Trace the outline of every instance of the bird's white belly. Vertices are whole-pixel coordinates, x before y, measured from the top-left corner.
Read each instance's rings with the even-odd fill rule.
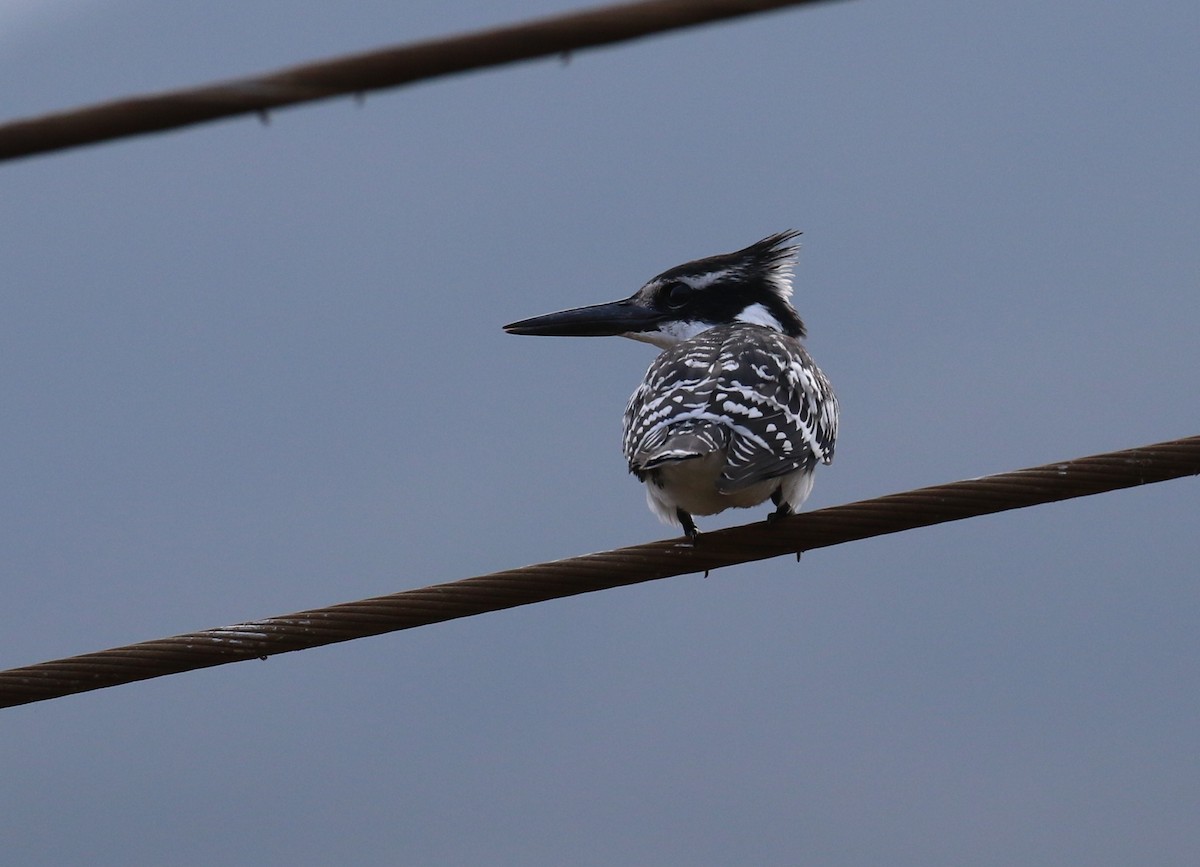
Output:
[[[717,488],[717,480],[725,466],[725,452],[715,452],[704,456],[668,463],[656,468],[653,477],[647,480],[647,497],[652,511],[670,523],[678,524],[675,509],[682,509],[692,515],[714,515],[727,509],[753,507],[767,500],[780,485],[782,479],[769,479],[731,493],[720,493]]]

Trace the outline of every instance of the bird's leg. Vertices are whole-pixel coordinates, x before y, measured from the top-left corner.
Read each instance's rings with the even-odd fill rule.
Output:
[[[794,514],[790,504],[782,501],[782,489],[780,488],[771,494],[771,500],[777,506],[776,511],[768,514],[767,519],[768,525],[781,518]],[[796,552],[796,561],[800,562],[803,552]]]
[[[677,506],[676,511],[676,515],[686,535],[694,545],[699,534],[695,523],[690,514]]]
[[[685,534],[688,538],[691,546],[695,546],[697,542],[699,534],[694,521],[689,513],[678,507],[676,507],[676,516],[683,528]],[[710,573],[710,569],[705,569],[703,577],[708,578]]]
[[[783,501],[781,488],[777,488],[771,495],[771,499],[776,508],[776,510],[767,516],[767,522],[772,523],[780,518],[789,516],[793,514],[793,510],[789,504]]]

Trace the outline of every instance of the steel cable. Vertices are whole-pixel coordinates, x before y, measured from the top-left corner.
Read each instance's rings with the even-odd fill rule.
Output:
[[[703,534],[695,546],[677,538],[523,567],[368,599],[130,645],[0,672],[0,708],[191,670],[330,644],[564,597],[811,550],[940,523],[1200,474],[1200,435],[1187,438],[909,491],[805,513],[770,523],[760,522]]]
[[[0,124],[0,162],[130,136],[152,133],[239,115],[256,114],[265,120],[272,109],[341,96],[355,95],[458,73],[549,56],[566,56],[575,51],[635,39],[663,32],[786,7],[827,2],[831,0],[643,0],[552,16],[518,24],[391,47],[291,67],[268,74],[161,93],[136,96],[37,117],[19,119]]]

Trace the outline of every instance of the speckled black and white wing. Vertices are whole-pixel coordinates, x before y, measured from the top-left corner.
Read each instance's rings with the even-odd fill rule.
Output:
[[[754,499],[761,503],[771,492],[760,484],[796,472],[810,473],[817,462],[828,463],[833,457],[838,418],[838,404],[829,383],[798,340],[766,327],[742,323],[714,327],[663,352],[651,365],[644,380],[631,399],[624,418],[623,450],[632,473],[653,484],[660,468],[682,461],[723,456],[712,484],[719,501],[757,486],[767,491]],[[680,505],[686,511],[709,515],[730,505],[743,506],[750,502],[716,503],[720,508]]]

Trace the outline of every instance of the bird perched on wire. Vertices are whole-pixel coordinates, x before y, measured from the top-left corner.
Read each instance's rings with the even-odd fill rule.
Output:
[[[684,263],[654,277],[628,299],[535,317],[503,326],[508,333],[527,335],[585,336],[619,335],[663,348],[630,400],[624,415],[623,450],[631,473],[646,484],[648,507],[666,523],[681,527],[693,540],[698,534],[693,515],[713,515],[732,507],[752,507],[771,499],[777,508],[769,519],[797,512],[811,491],[815,465],[832,461],[838,425],[838,404],[829,382],[802,345],[807,329],[790,302],[798,231],[785,231],[768,237],[741,250]]]

